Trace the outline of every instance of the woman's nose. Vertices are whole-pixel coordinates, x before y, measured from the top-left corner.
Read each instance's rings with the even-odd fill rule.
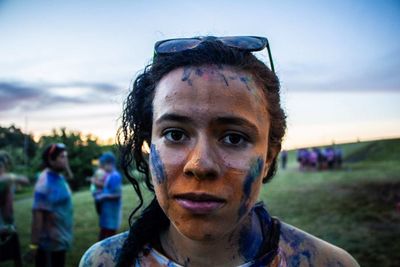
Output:
[[[220,174],[220,169],[215,149],[215,145],[211,144],[206,138],[200,138],[193,149],[189,154],[188,159],[184,167],[184,172],[185,176],[189,177],[193,177],[197,179],[216,179]]]

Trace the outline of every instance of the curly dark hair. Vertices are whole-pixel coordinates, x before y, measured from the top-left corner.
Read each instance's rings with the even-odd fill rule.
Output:
[[[143,199],[138,180],[132,174],[132,168],[136,167],[138,171],[144,174],[146,187],[154,193],[149,170],[148,162],[142,150],[144,143],[151,144],[153,109],[152,103],[157,85],[161,79],[171,71],[180,67],[189,66],[199,67],[205,65],[230,66],[242,71],[250,72],[258,84],[262,87],[267,103],[267,109],[270,115],[269,146],[268,157],[272,158],[272,164],[263,182],[268,182],[273,176],[276,170],[276,160],[286,128],[286,117],[280,103],[280,85],[277,76],[260,60],[255,57],[252,53],[225,46],[218,40],[205,41],[195,49],[163,55],[156,56],[153,60],[135,80],[132,88],[124,104],[122,119],[122,125],[119,130],[118,137],[121,153],[121,164],[126,176],[133,186],[139,198],[139,204],[129,217],[130,227],[130,232],[121,252],[117,266],[131,266],[146,243],[157,242],[160,232],[168,227],[169,221],[155,198],[136,220],[132,217],[143,206]]]

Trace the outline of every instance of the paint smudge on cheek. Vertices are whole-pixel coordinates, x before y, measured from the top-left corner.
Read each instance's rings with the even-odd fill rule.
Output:
[[[150,157],[151,167],[153,171],[156,178],[158,184],[161,184],[166,181],[167,177],[166,172],[165,174],[164,166],[162,162],[158,152],[154,144],[151,145],[150,153]]]
[[[240,207],[239,209],[238,218],[239,219],[245,214],[249,207],[248,208],[248,203],[251,196],[252,186],[257,179],[261,174],[263,167],[263,162],[264,164],[263,158],[259,157],[254,160],[253,159],[249,169],[248,173],[247,173],[243,183],[243,194]]]

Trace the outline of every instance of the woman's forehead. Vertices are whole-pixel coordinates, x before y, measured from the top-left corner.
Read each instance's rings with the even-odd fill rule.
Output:
[[[173,71],[164,76],[157,86],[153,104],[154,119],[156,119],[164,113],[179,110],[186,113],[198,112],[204,114],[210,113],[217,114],[221,112],[225,112],[239,113],[261,117],[264,122],[267,115],[266,102],[262,89],[256,83],[250,73],[227,66],[212,66],[186,67],[180,68]]]
[[[234,67],[223,65],[207,65],[203,66],[187,66],[176,69],[165,75],[158,84],[156,88],[156,95],[163,96],[168,99],[168,94],[177,94],[183,86],[190,92],[199,93],[208,92],[203,88],[207,87],[211,87],[215,90],[210,91],[209,93],[215,92],[220,94],[221,97],[226,96],[230,96],[236,89],[239,93],[248,94],[254,97],[256,101],[266,100],[265,99],[262,89],[256,82],[256,81],[251,73],[246,71],[240,70]],[[186,91],[182,91],[184,94]]]

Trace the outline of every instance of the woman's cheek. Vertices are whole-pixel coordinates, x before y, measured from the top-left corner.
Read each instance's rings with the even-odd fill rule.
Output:
[[[153,181],[154,182],[159,185],[165,183],[167,179],[167,174],[165,170],[165,167],[162,160],[161,159],[160,154],[155,145],[153,144],[151,145],[150,154],[150,159],[151,173]]]
[[[244,178],[242,186],[242,196],[238,212],[238,220],[244,217],[252,207],[255,201],[257,200],[261,184],[260,181],[262,178],[261,176],[264,165],[264,161],[262,157],[256,157],[251,160],[249,164],[250,168]]]

